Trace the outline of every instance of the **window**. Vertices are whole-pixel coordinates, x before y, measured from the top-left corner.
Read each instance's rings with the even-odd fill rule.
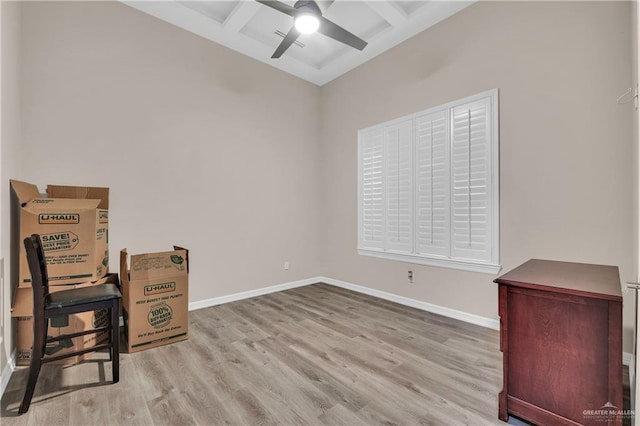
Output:
[[[358,222],[358,250],[360,254],[415,263],[496,274],[499,270],[498,229],[498,89],[480,94],[358,131],[358,175],[359,179]]]

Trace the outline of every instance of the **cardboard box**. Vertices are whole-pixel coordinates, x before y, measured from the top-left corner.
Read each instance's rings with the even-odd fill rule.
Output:
[[[188,250],[174,246],[175,251],[135,255],[131,255],[131,267],[128,268],[126,248],[120,252],[120,269],[123,298],[123,311],[128,352],[135,352],[186,339],[188,338]]]
[[[33,339],[33,291],[31,287],[19,287],[11,311],[12,317],[16,318],[16,341],[17,365],[29,365],[31,358]],[[87,312],[60,317],[50,320],[48,331],[49,336],[78,332],[108,325],[110,320],[107,309],[95,312]],[[50,355],[58,355],[95,346],[108,338],[107,331],[102,333],[90,334],[59,342],[52,342],[46,349]],[[51,292],[61,291],[75,288],[79,288],[111,283],[118,285],[118,274],[108,274],[96,282],[49,287]],[[91,355],[90,353],[59,360],[54,364],[71,364],[76,363]]]
[[[49,185],[47,189],[48,198],[40,195],[37,186],[11,179],[12,197],[11,220],[12,286],[29,287],[31,282],[23,241],[27,237],[35,233],[41,235],[47,261],[50,286],[82,282],[95,281],[104,276],[108,271],[108,188],[101,188],[58,186]]]

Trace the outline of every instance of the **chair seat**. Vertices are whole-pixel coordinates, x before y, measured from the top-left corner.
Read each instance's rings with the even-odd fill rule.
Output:
[[[61,291],[50,293],[48,299],[45,303],[45,310],[57,309],[90,303],[103,301],[120,298],[121,294],[116,285],[110,283],[87,287]]]

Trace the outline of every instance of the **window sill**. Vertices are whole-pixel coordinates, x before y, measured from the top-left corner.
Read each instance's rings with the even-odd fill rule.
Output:
[[[361,255],[381,258],[384,259],[431,266],[447,268],[473,272],[477,272],[496,275],[501,270],[501,265],[460,260],[444,258],[440,258],[426,257],[409,254],[389,252],[384,252],[365,249],[358,249],[358,253]]]

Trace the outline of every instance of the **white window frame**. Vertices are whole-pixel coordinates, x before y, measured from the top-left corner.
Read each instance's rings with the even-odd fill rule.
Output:
[[[499,93],[497,88],[422,111],[362,129],[358,131],[358,251],[360,255],[371,256],[391,260],[491,274],[497,274],[501,268],[499,260]],[[448,142],[450,152],[449,159],[449,172],[451,173],[452,158],[451,153],[452,140],[451,131],[451,116],[454,107],[489,98],[490,112],[490,135],[489,146],[491,162],[490,167],[490,177],[491,181],[487,187],[491,194],[489,203],[491,207],[488,220],[491,228],[489,233],[491,254],[488,261],[480,261],[472,259],[456,258],[452,255],[454,251],[450,248],[448,256],[416,254],[416,212],[417,204],[415,198],[416,165],[415,141],[416,137],[415,121],[418,117],[439,112],[446,111],[447,123],[449,127]],[[413,228],[412,248],[411,252],[401,252],[383,247],[366,247],[363,238],[363,165],[362,149],[364,135],[381,129],[383,133],[386,127],[397,125],[410,119],[412,123],[413,165],[413,183],[412,190],[414,195],[412,224]],[[450,183],[449,190],[449,206],[452,211],[453,190]],[[453,225],[450,220],[449,227],[449,234],[451,239]]]

